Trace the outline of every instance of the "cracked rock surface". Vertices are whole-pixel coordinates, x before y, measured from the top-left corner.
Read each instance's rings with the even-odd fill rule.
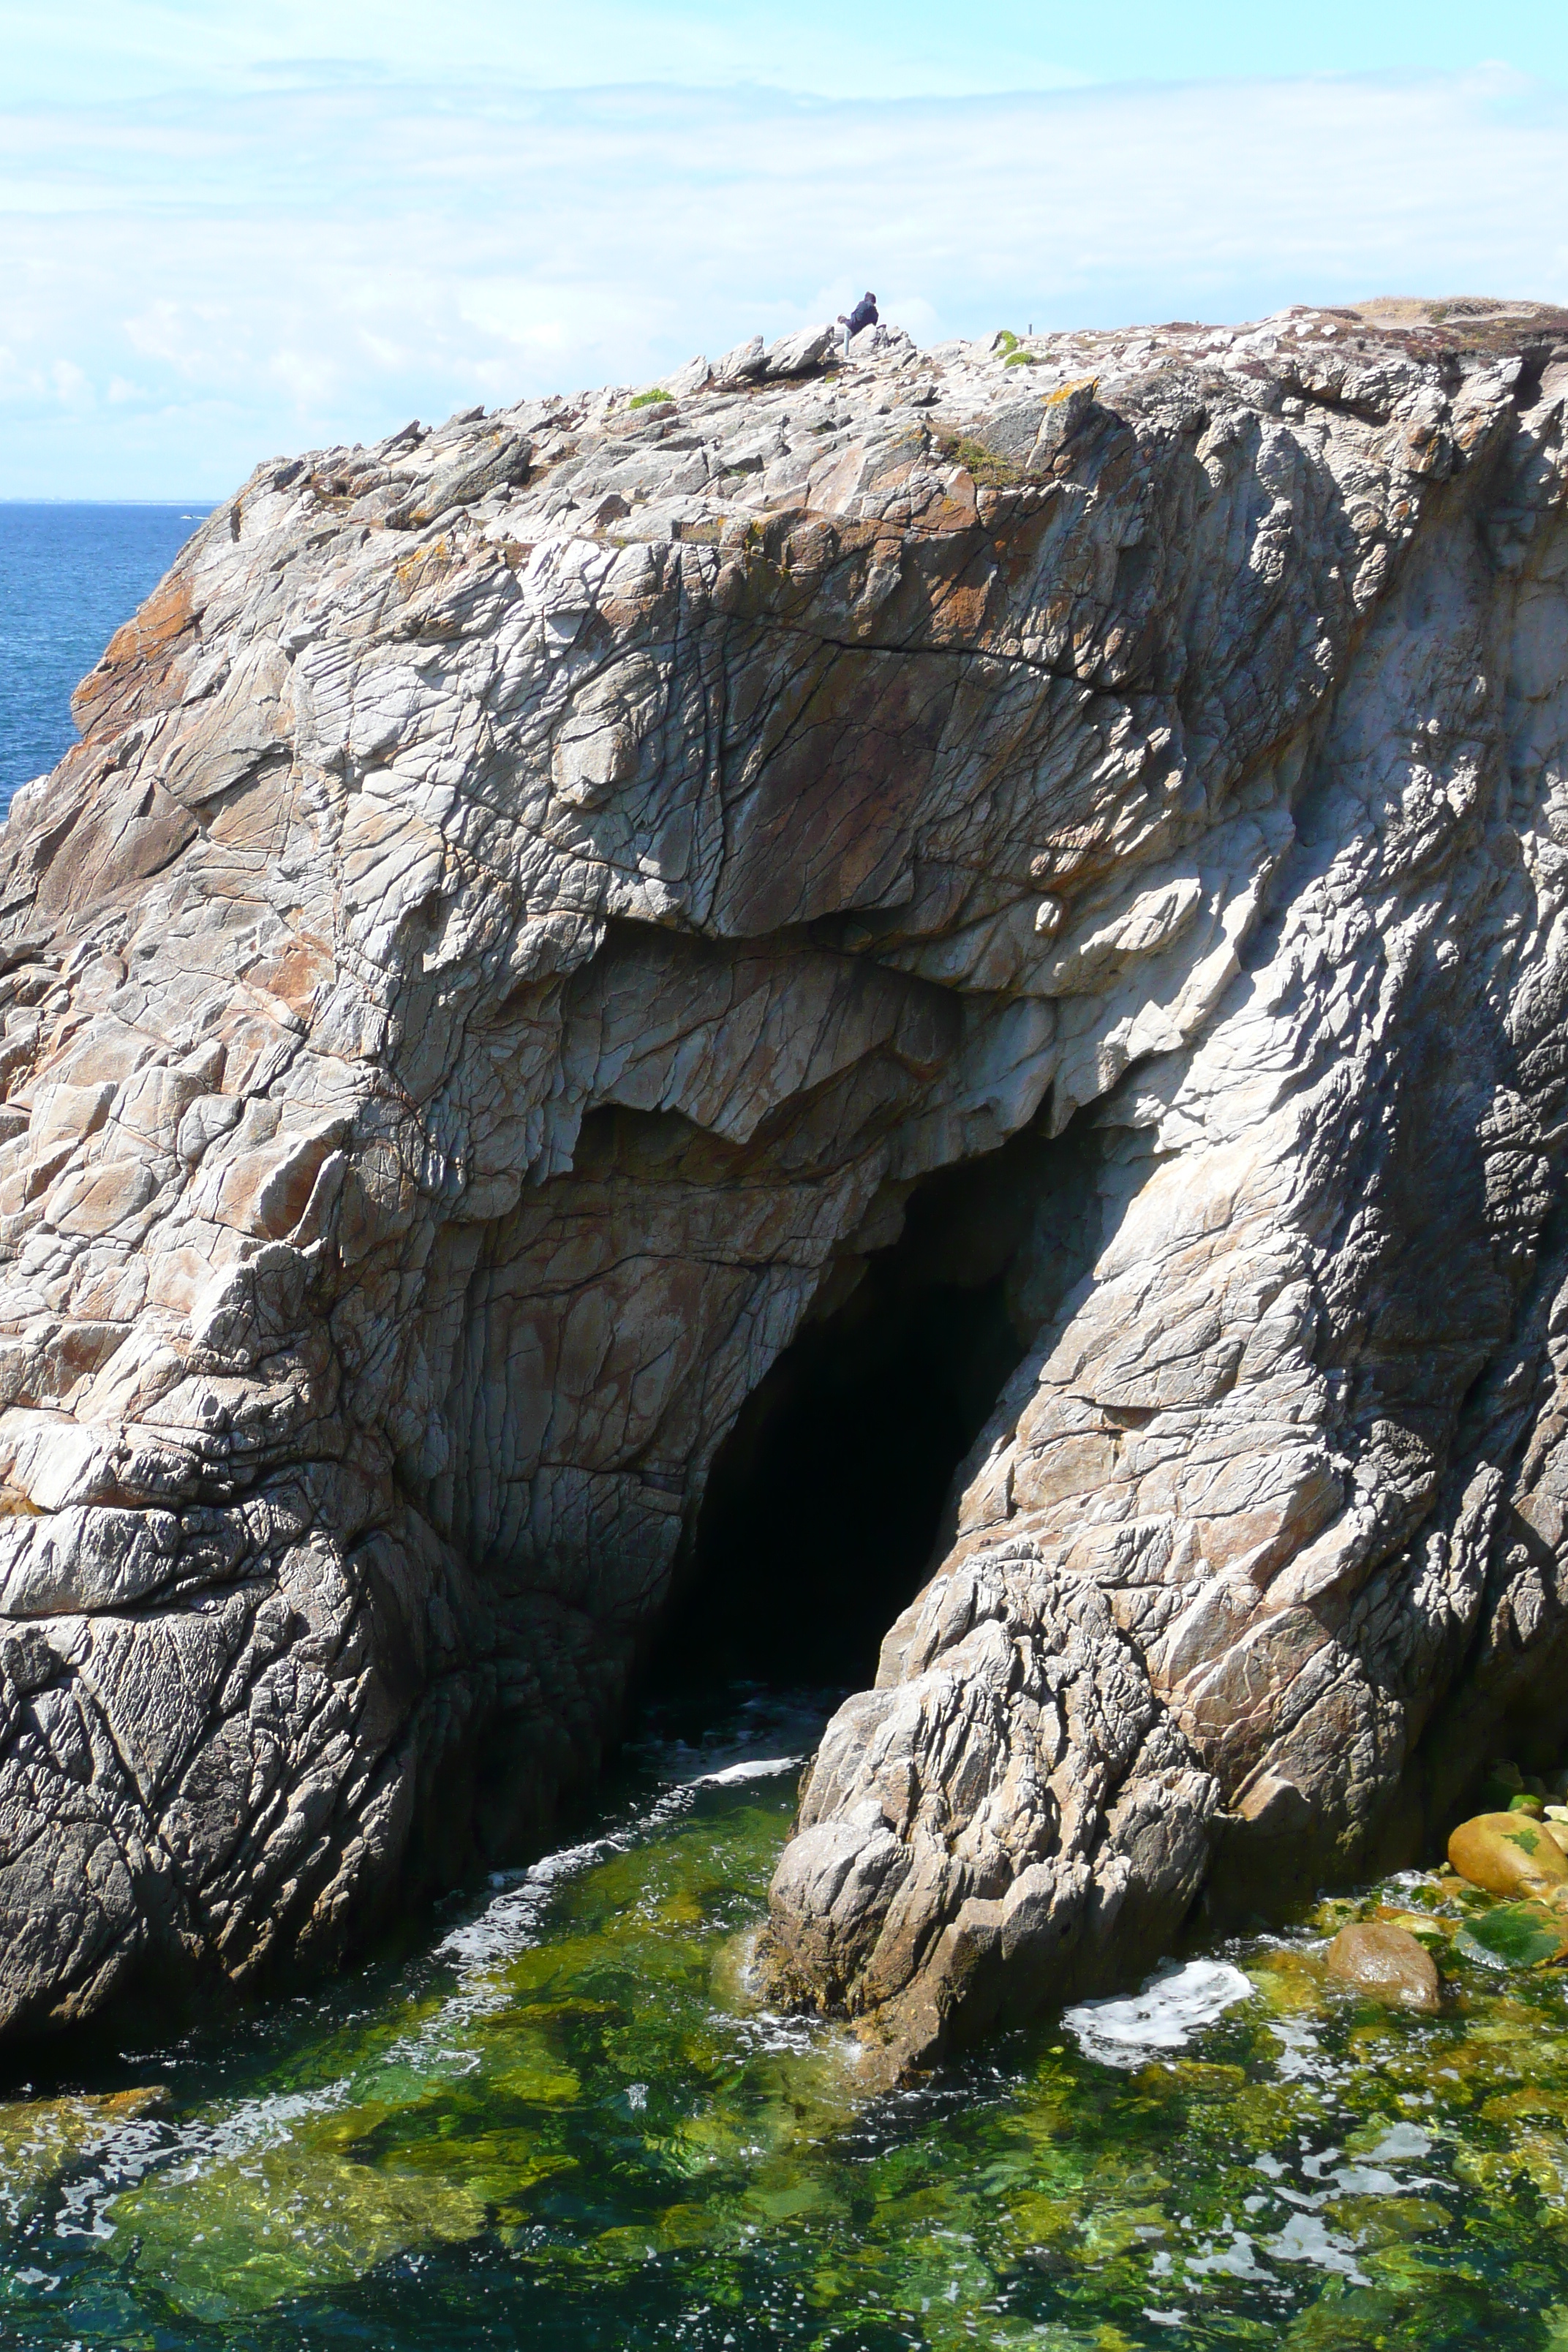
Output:
[[[1146,1964],[1206,1889],[1217,1906],[1412,1853],[1508,1720],[1510,1753],[1568,1729],[1568,1241],[1560,1218],[1568,1088],[1568,315],[1476,302],[1285,313],[1258,326],[1035,338],[1015,350],[864,336],[832,371],[827,331],[746,346],[651,389],[542,402],[263,468],[203,529],[78,693],[82,744],[16,802],[0,846],[0,2026],[15,2035],[84,2018],[142,1981],[243,1980],[331,1960],[409,1896],[531,1832],[593,1771],[684,1559],[715,1450],[781,1349],[896,1234],[911,1187],[1036,1124],[1094,1141],[1077,1257],[1039,1273],[1039,1327],[960,1479],[934,1574],[823,1740],[776,1882],[763,1966],[782,1996],[847,2011],[902,2065],[990,2022]]]

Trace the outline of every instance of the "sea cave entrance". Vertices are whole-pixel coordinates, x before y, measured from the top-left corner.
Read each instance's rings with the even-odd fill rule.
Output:
[[[1053,1140],[1038,1120],[995,1151],[928,1177],[908,1194],[900,1238],[846,1269],[838,1303],[812,1316],[750,1397],[716,1457],[672,1609],[650,1666],[652,1685],[666,1691],[747,1677],[772,1685],[862,1686],[873,1678],[881,1639],[931,1567],[954,1476],[1036,1335],[1088,1261],[1097,1206],[1098,1139],[1077,1124]]]

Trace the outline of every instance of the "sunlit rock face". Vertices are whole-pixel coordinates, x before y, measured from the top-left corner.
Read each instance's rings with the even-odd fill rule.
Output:
[[[1040,1215],[1013,1286],[1023,1357],[958,1480],[932,1580],[887,1636],[879,1682],[830,1726],[776,1881],[763,1966],[781,1995],[846,2010],[903,2065],[988,2022],[1143,1965],[1208,1886],[1220,1905],[1414,1848],[1508,1719],[1510,1753],[1568,1728],[1558,1391],[1568,1292],[1560,1200],[1568,973],[1567,316],[1481,304],[1284,315],[1254,329],[1038,338],[1019,351],[864,339],[826,375],[822,335],[692,364],[661,399],[552,401],[262,469],[207,523],[78,695],[83,744],[20,799],[0,839],[1,1244],[0,2015],[13,2034],[82,2018],[130,1990],[327,1961],[406,1897],[535,1830],[594,1769],[689,1549],[714,1454],[781,1352],[893,1243],[921,1181],[1034,1131],[1060,1138],[1074,1213]]]

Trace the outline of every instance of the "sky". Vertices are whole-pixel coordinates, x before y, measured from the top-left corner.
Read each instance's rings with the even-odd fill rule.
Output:
[[[922,342],[995,329],[1257,317],[1292,302],[1502,292],[1568,302],[1568,4],[1442,0],[990,0],[984,9],[946,0],[0,0],[0,498],[218,499],[266,456],[380,436],[411,418],[605,382],[646,386],[692,355],[834,316],[866,287]]]

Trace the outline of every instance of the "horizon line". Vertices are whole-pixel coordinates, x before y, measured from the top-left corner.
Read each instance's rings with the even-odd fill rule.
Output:
[[[223,499],[158,498],[90,498],[56,494],[27,497],[0,495],[0,507],[37,506],[99,506],[110,507],[132,506],[166,508],[200,507],[205,513],[210,513]]]

